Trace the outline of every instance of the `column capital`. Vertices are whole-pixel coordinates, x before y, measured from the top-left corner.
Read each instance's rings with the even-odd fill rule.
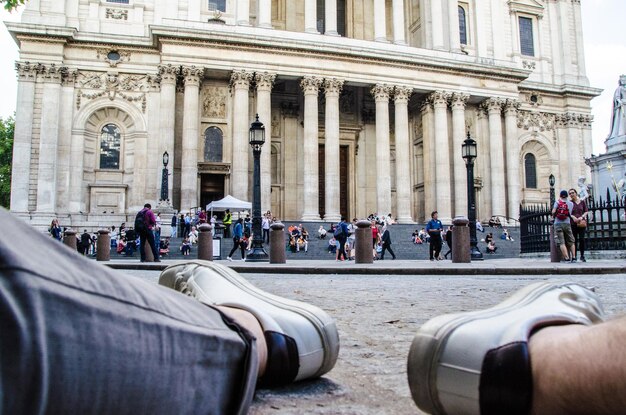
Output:
[[[64,86],[73,87],[77,79],[78,75],[78,70],[74,69],[70,70],[68,69],[63,73],[62,80],[62,86]]]
[[[314,76],[306,76],[301,80],[300,85],[305,95],[309,94],[313,94],[318,95],[319,89],[322,84],[323,80]]]
[[[413,93],[413,88],[409,87],[401,86],[395,86],[394,89],[394,101],[396,104],[401,103],[408,103],[408,102],[410,98]]]
[[[420,104],[420,111],[423,113],[425,113],[432,110],[433,109],[432,102],[429,98],[431,97],[426,97]]]
[[[506,99],[505,103],[504,104],[504,110],[506,115],[509,115],[516,116],[517,112],[521,106],[521,102],[519,100],[515,99]]]
[[[393,87],[389,85],[385,84],[377,84],[371,88],[370,92],[374,97],[376,102],[383,101],[388,101],[392,92],[393,92]]]
[[[58,66],[55,64],[47,64],[49,65],[39,63],[37,66],[37,71],[40,75],[43,82],[48,83],[61,83],[62,79],[67,72],[68,68],[64,66]]]
[[[465,93],[455,92],[451,94],[450,103],[450,105],[452,109],[465,109],[467,102],[469,99],[470,95]]]
[[[277,75],[272,73],[267,72],[257,73],[253,76],[255,81],[257,90],[267,90],[271,91],[274,82]]]
[[[165,65],[158,65],[158,72],[161,80],[161,84],[176,84],[177,78],[180,72],[180,67],[169,64]]]
[[[333,78],[329,78],[331,79],[325,79],[324,82],[324,90],[325,96],[334,95],[339,95],[343,87],[344,81],[344,80]]]
[[[562,127],[578,127],[581,125],[580,114],[571,112],[568,112],[563,114],[557,114],[556,117],[557,126]]]
[[[38,70],[39,64],[33,64],[27,61],[25,62],[16,62],[15,67],[18,77],[18,81],[35,82]]]
[[[181,68],[181,73],[184,78],[184,82],[185,86],[198,86],[204,74],[204,68],[200,68],[193,66],[185,66]]]
[[[594,116],[590,114],[580,114],[579,116],[579,120],[582,126],[586,128],[591,128],[594,118]]]
[[[427,99],[432,103],[434,107],[447,107],[451,94],[451,93],[448,92],[439,90],[441,91],[435,91],[429,95]]]
[[[501,113],[503,105],[504,105],[505,101],[504,99],[496,97],[492,97],[492,98],[487,99],[481,103],[481,107],[485,109],[489,114],[496,113]]]
[[[244,70],[234,70],[231,75],[230,82],[230,87],[236,89],[249,89],[250,83],[253,78],[253,74]]]

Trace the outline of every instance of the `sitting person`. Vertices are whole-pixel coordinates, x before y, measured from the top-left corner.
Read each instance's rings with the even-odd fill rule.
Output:
[[[161,238],[160,243],[159,252],[160,256],[166,256],[169,252],[170,237],[166,237],[162,239]]]
[[[411,241],[415,244],[419,243],[416,241],[419,240],[421,244],[421,240],[419,234],[419,230],[417,229],[412,233],[411,237]]]
[[[125,250],[127,242],[125,237],[122,237],[118,242],[117,244],[116,251],[118,254],[122,254]]]
[[[418,235],[422,242],[427,243],[431,242],[430,241],[430,237],[427,231],[423,228],[419,231]]]
[[[321,224],[318,230],[318,237],[321,239],[325,239],[327,234],[327,232]]]
[[[289,243],[288,241],[289,246],[289,250],[293,253],[297,252],[297,246],[296,239],[295,237],[291,235],[289,238]]]
[[[487,253],[491,254],[495,254],[497,250],[497,245],[496,247],[495,242],[492,238],[492,240],[488,242],[487,249]]]
[[[493,236],[493,232],[492,234],[491,232],[487,234],[485,238],[485,242],[488,244],[494,240]]]
[[[191,243],[189,239],[190,238],[184,238],[180,248],[181,251],[183,256],[187,256],[190,254],[191,248]]]
[[[4,210],[0,210],[0,219],[4,232],[0,236],[0,262],[3,267],[0,289],[0,320],[2,324],[2,358],[0,364],[2,379],[2,414],[46,413],[51,414],[190,414],[205,413],[244,414],[249,412],[256,387],[284,386],[293,382],[323,376],[334,367],[339,351],[339,338],[335,322],[324,311],[310,304],[277,297],[255,287],[231,269],[206,261],[194,261],[170,267],[160,275],[158,286],[85,259],[36,231]],[[32,255],[33,250],[47,255]]]
[[[336,253],[337,249],[337,241],[335,237],[333,235],[332,237],[328,243],[328,252],[334,254]]]
[[[301,235],[302,236],[298,237],[296,245],[297,249],[297,253],[298,252],[302,249],[303,249],[305,253],[308,252],[308,241]]]
[[[189,235],[188,234],[189,242],[192,244],[197,244],[199,234],[197,228],[194,226],[192,226]]]
[[[497,228],[501,226],[501,223],[499,218],[500,217],[494,216],[490,218],[489,222],[489,226],[492,227]]]
[[[504,228],[501,237],[502,240],[513,241],[513,240],[510,235],[510,234],[506,228]]]

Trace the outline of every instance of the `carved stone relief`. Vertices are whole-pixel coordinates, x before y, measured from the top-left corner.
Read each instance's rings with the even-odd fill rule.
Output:
[[[208,118],[226,118],[226,102],[227,94],[225,88],[215,87],[205,87],[202,92],[202,116]]]
[[[142,111],[145,113],[146,105],[146,91],[149,91],[154,83],[154,79],[149,75],[135,75],[119,74],[115,72],[110,72],[106,73],[85,71],[79,71],[77,77],[77,89],[76,108],[79,110],[83,99],[91,100],[101,97],[106,96],[112,101],[119,97],[131,103],[139,103]]]

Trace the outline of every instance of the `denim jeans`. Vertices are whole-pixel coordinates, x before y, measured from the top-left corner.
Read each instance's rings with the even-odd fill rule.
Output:
[[[246,413],[253,395],[258,365],[255,340],[251,334],[236,325],[216,309],[202,304],[173,290],[119,273],[85,258],[37,231],[0,208],[0,218],[4,232],[0,233],[0,414],[147,414]]]

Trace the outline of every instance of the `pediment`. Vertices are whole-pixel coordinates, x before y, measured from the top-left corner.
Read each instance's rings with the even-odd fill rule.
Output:
[[[509,7],[511,14],[520,12],[529,14],[534,15],[540,18],[542,17],[545,9],[545,1],[535,0],[509,0],[507,3]]]

